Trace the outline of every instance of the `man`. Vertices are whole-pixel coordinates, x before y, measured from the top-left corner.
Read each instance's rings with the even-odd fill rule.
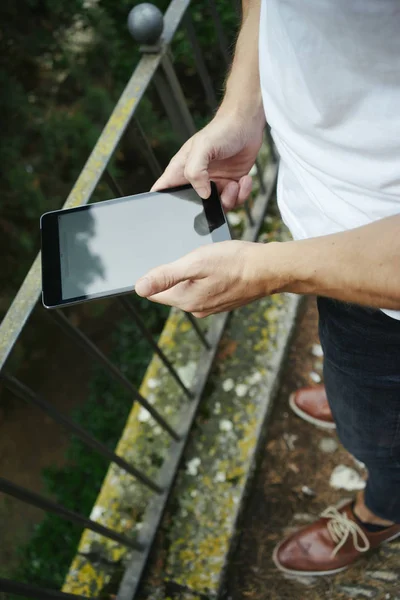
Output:
[[[190,181],[201,196],[208,197],[211,179],[217,182],[227,210],[246,200],[252,187],[249,173],[261,144],[266,112],[281,159],[278,183],[278,200],[282,216],[294,235],[294,242],[259,244],[232,241],[203,248],[172,264],[154,270],[137,285],[137,292],[155,301],[180,307],[200,317],[235,308],[266,295],[282,291],[318,295],[321,343],[324,351],[326,392],[339,435],[346,448],[367,467],[369,476],[365,492],[340,508],[329,507],[318,521],[287,538],[275,549],[274,560],[279,569],[288,573],[322,575],[335,573],[349,566],[365,551],[400,535],[400,100],[400,2],[396,0],[243,0],[243,22],[223,102],[213,120],[182,147],[155,186],[156,190]],[[292,399],[292,408],[315,422],[332,423],[323,388],[314,393],[306,390]]]

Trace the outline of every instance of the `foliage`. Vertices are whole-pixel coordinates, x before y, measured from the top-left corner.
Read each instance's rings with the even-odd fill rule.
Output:
[[[20,550],[19,568],[15,574],[15,579],[50,588],[60,588],[73,557],[81,534],[80,528],[53,515],[47,515],[37,527],[29,543]],[[108,464],[102,457],[88,449],[79,439],[72,437],[70,446],[67,452],[67,464],[61,468],[53,467],[46,470],[44,476],[46,487],[52,498],[69,509],[88,516],[90,513],[104,478]],[[74,412],[73,419],[110,449],[114,450],[132,405],[132,399],[129,393],[113,380],[98,366],[94,371],[86,403]],[[139,386],[152,354],[151,346],[143,340],[130,320],[123,320],[118,325],[113,342],[112,361],[122,369],[127,377],[134,385]],[[148,327],[156,337],[160,332],[169,310],[164,307],[150,304],[136,296],[133,300],[144,317]]]
[[[8,259],[2,270],[1,287],[3,294],[0,311],[5,310],[27,271],[39,247],[38,218],[45,211],[60,207],[63,203],[140,56],[139,49],[128,33],[125,23],[133,0],[74,0],[67,2],[60,0],[8,0],[0,5],[0,17],[3,29],[0,38],[0,131],[0,185],[2,193],[2,207],[0,221],[0,251]],[[179,77],[198,125],[202,126],[208,115],[202,88],[194,66],[191,47],[182,27],[174,38],[173,49]],[[163,165],[177,148],[176,141],[152,90],[140,112],[140,120]],[[209,16],[207,0],[197,0],[190,9],[198,37],[217,88],[221,89],[224,66],[216,50],[215,29]],[[137,148],[125,143],[114,167],[120,175],[134,164],[138,176],[129,178],[127,184],[129,193],[148,187],[152,181],[143,158],[137,155]],[[238,21],[230,0],[220,0],[218,5],[231,42]],[[103,185],[93,199],[111,196]],[[168,0],[158,0],[157,5],[165,12]]]
[[[6,0],[0,4],[1,31],[0,36],[0,185],[1,189],[0,250],[4,258],[0,278],[1,286],[0,313],[5,312],[23,279],[39,247],[39,215],[62,205],[140,57],[140,50],[129,35],[126,25],[127,16],[134,3],[130,0]],[[28,545],[20,550],[20,566],[15,578],[48,587],[60,586],[79,540],[80,530],[54,516],[45,516]],[[103,460],[73,438],[67,457],[67,465],[61,469],[50,469],[44,474],[48,490],[64,506],[89,515],[107,468]],[[94,374],[86,403],[75,413],[74,418],[111,449],[115,447],[131,405],[131,399],[99,369]],[[197,125],[202,126],[210,117],[187,37],[182,27],[175,37],[172,47],[177,73]],[[165,164],[178,145],[154,90],[150,89],[139,110],[139,119],[161,164]],[[152,181],[138,143],[133,143],[125,137],[112,162],[111,169],[126,193],[133,193],[149,186]],[[195,0],[190,9],[199,42],[217,91],[222,90],[225,66],[219,53],[214,26],[208,12],[208,0]],[[113,358],[117,364],[130,366],[126,375],[138,386],[151,355],[150,349],[135,333],[130,323],[122,322],[115,336]],[[218,0],[218,7],[230,44],[236,32],[237,20],[232,0]],[[145,313],[147,324],[155,334],[160,331],[166,312],[163,308],[149,308],[148,304],[136,299]],[[103,181],[94,192],[93,201],[112,196]],[[165,12],[170,0],[159,0],[154,2]]]

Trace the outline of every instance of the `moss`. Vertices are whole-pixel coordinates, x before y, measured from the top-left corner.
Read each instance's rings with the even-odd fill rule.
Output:
[[[233,315],[225,335],[226,340],[237,342],[236,350],[232,355],[224,357],[223,378],[218,367],[211,378],[211,392],[204,400],[204,408],[210,416],[207,420],[197,420],[196,433],[189,444],[186,461],[201,456],[201,469],[196,477],[189,477],[185,470],[180,471],[174,494],[174,504],[176,508],[168,535],[169,540],[168,555],[165,568],[166,578],[202,594],[216,594],[234,530],[241,497],[244,492],[259,434],[259,430],[273,378],[268,367],[274,359],[275,347],[284,345],[286,329],[285,319],[292,306],[293,299],[288,296],[276,296],[239,310]],[[223,390],[223,382],[230,378],[235,386],[228,393]],[[234,423],[234,428],[220,427],[221,422]],[[245,397],[237,395],[241,385],[247,392]],[[216,415],[214,410],[216,403],[220,404],[220,413]]]
[[[92,512],[100,523],[133,539],[140,529],[141,518],[152,493],[145,487],[119,467],[111,464]],[[78,553],[72,564],[63,588],[65,592],[86,595],[90,589],[90,596],[98,595],[111,578],[109,563],[119,563],[127,558],[127,548],[87,530],[83,533],[78,549]],[[148,475],[155,477],[170,445],[170,438],[140,405],[134,404],[116,450],[117,454],[124,457],[127,461],[142,469]],[[187,398],[166,369],[158,356],[154,356],[147,370],[139,392],[163,415],[169,414],[168,420],[173,427],[177,425],[182,404],[187,403]],[[173,360],[178,370],[187,366],[189,358],[195,365],[202,350],[202,345],[192,328],[187,326],[188,321],[182,313],[172,311],[160,338],[159,343],[167,356]],[[93,548],[105,560],[93,569],[81,555],[93,553]],[[186,372],[187,384],[192,385],[196,370],[192,369],[190,373]],[[176,348],[180,349],[180,360],[176,356]]]
[[[231,318],[188,445],[184,463],[178,474],[171,501],[174,513],[169,517],[164,561],[157,563],[157,584],[152,586],[150,577],[143,596],[149,600],[177,598],[213,597],[217,594],[241,503],[252,466],[260,429],[268,407],[277,372],[277,364],[287,340],[289,320],[293,318],[296,302],[290,295],[270,297],[235,311]],[[131,536],[138,530],[143,510],[150,497],[148,491],[118,468],[111,466],[94,509],[103,524]],[[134,406],[117,449],[118,454],[142,468],[147,474],[156,472],[160,460],[168,447],[169,439],[139,406]],[[173,310],[160,339],[160,345],[189,385],[193,382],[202,347],[186,318]],[[176,424],[180,409],[187,399],[157,357],[153,357],[139,391],[164,415],[168,414],[171,424]],[[93,595],[98,594],[111,577],[110,568],[100,564],[91,572],[84,558],[78,555],[72,566],[63,591]],[[85,531],[79,548],[80,552],[90,552],[94,547],[111,563],[122,563],[128,558],[125,548]],[[273,239],[287,239],[287,234],[274,224]]]

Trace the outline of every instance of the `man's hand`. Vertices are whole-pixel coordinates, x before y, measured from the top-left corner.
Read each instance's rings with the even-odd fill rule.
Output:
[[[252,180],[249,173],[254,164],[261,145],[265,120],[260,83],[259,68],[258,43],[261,0],[243,0],[243,19],[235,50],[231,71],[227,80],[225,94],[221,105],[211,123],[188,140],[172,160],[164,173],[151,189],[155,191],[184,184],[190,182],[202,198],[208,198],[211,192],[210,179],[216,182],[225,209],[229,210],[242,203],[247,199],[251,192]]]
[[[261,145],[264,122],[264,116],[259,116],[254,119],[245,119],[237,114],[226,113],[222,110],[206,127],[189,139],[171,161],[165,172],[153,186],[152,191],[156,191],[190,182],[202,198],[208,198],[211,192],[210,179],[215,182],[221,195],[222,202],[226,210],[230,210],[245,201],[250,194],[252,186],[252,179],[249,173],[254,164]]]
[[[301,241],[265,244],[234,241],[219,243],[203,247],[175,262],[155,269],[136,283],[136,293],[154,301],[178,307],[201,317],[214,313],[228,311],[270,294],[281,292],[327,296],[346,302],[400,311],[400,215],[395,215],[356,229]]]
[[[264,259],[264,245],[239,241],[229,241],[202,247],[173,263],[152,270],[136,284],[136,292],[141,296],[147,297],[152,301],[177,307],[198,317],[203,317],[216,313],[229,311],[273,292],[278,283],[276,278],[268,276],[268,265]]]

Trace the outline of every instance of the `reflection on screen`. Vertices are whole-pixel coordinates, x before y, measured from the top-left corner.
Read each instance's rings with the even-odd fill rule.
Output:
[[[59,217],[59,237],[60,243],[62,299],[66,300],[78,297],[120,292],[133,289],[136,281],[151,268],[176,260],[199,246],[212,243],[210,227],[213,231],[214,241],[229,239],[229,233],[225,221],[219,218],[214,222],[207,221],[201,200],[193,190],[183,190],[177,192],[152,195],[145,195],[116,202],[98,204],[83,210],[64,214]]]

